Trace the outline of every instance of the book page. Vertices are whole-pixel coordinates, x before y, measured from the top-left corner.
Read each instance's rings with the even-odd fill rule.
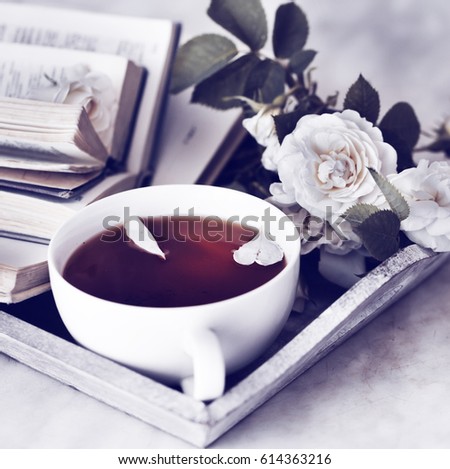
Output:
[[[241,141],[245,134],[245,130],[240,123],[241,109],[232,109],[225,111],[217,110],[200,105],[190,103],[191,88],[177,95],[170,96],[160,143],[160,149],[152,184],[193,183],[212,183],[214,178],[204,178],[204,173],[211,161],[215,159],[214,164],[218,168],[225,164],[232,152]]]
[[[81,186],[101,175],[101,171],[96,171],[78,174],[79,173],[70,173],[41,171],[35,170],[31,171],[15,168],[0,168],[0,187],[6,184],[2,181],[6,181],[12,183],[22,184],[49,188],[52,189],[57,189],[72,190]]]
[[[17,269],[31,265],[46,262],[48,246],[40,244],[35,244],[20,240],[2,237],[0,237],[0,266],[9,266],[12,268]]]
[[[88,190],[76,197],[67,200],[52,197],[40,196],[31,196],[25,193],[5,191],[1,192],[0,229],[0,236],[2,231],[11,235],[34,241],[42,242],[51,239],[57,229],[75,213],[86,205],[106,196],[134,187],[136,183],[137,176],[129,172],[119,172],[105,178]]]
[[[138,173],[147,168],[163,97],[162,89],[166,84],[164,78],[172,55],[174,44],[174,24],[167,20],[157,20],[146,18],[139,18],[90,12],[25,5],[9,4],[1,3],[0,8],[0,41],[38,45],[60,48],[66,48],[113,54],[123,56],[146,68],[149,73],[143,92],[127,161],[127,170]]]
[[[68,81],[67,68],[76,65],[84,64],[93,72],[106,74],[111,81],[112,88],[117,101],[119,99],[125,75],[127,63],[127,59],[111,55],[107,55],[81,51],[74,51],[69,54],[61,49],[15,44],[0,43],[0,96],[27,99],[31,90],[47,87],[55,82],[59,83]]]
[[[28,99],[35,99],[52,102],[60,102],[57,98],[57,94],[63,87],[75,79],[84,80],[85,85],[78,84],[78,99],[80,103],[90,92],[92,84],[95,80],[102,81],[103,91],[93,91],[101,106],[102,119],[91,121],[110,154],[112,150],[113,135],[111,130],[114,128],[119,104],[127,70],[128,62],[126,58],[117,56],[76,50],[68,53],[62,49],[23,44],[9,44],[0,42],[0,97],[6,97]]]

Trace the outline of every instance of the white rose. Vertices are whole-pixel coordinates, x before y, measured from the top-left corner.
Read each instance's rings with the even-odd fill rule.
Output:
[[[277,115],[281,112],[281,108],[273,108],[263,107],[258,113],[250,118],[244,119],[242,123],[244,127],[257,142],[261,146],[266,147],[262,156],[262,163],[265,168],[272,171],[276,170],[276,166],[273,163],[273,159],[276,155],[280,146],[276,132],[273,116]]]
[[[263,153],[262,154],[261,162],[264,168],[271,171],[276,171],[276,166],[274,162],[275,159],[280,147],[280,143],[276,134],[274,134]]]
[[[410,207],[410,216],[401,223],[401,227],[410,240],[418,244],[438,252],[450,251],[450,164],[444,161],[436,161],[431,163],[426,160],[421,160],[416,168],[407,169],[396,175],[391,175],[390,180],[400,191],[405,197]]]
[[[381,131],[352,109],[332,114],[308,115],[301,118],[293,132],[285,137],[273,161],[277,169],[281,183],[272,184],[271,191],[275,198],[283,203],[298,203],[313,215],[330,220],[335,220],[351,206],[357,203],[381,204],[384,200],[368,170],[368,166],[385,175],[396,172],[397,155],[395,149],[383,141]]]

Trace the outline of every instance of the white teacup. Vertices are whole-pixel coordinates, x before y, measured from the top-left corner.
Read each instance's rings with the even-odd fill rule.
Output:
[[[49,266],[52,289],[59,312],[67,328],[77,342],[98,353],[169,384],[180,384],[183,390],[199,400],[213,399],[224,393],[225,375],[243,367],[260,355],[277,336],[285,323],[293,305],[299,273],[300,243],[294,224],[277,208],[265,201],[238,191],[210,186],[192,185],[166,185],[140,188],[113,195],[91,204],[80,211],[59,229],[49,245]],[[191,208],[200,216],[217,216],[223,219],[251,217],[257,227],[270,215],[274,219],[265,223],[265,232],[269,231],[284,251],[286,265],[278,275],[256,289],[226,300],[195,306],[161,308],[124,305],[95,297],[76,288],[63,278],[62,272],[71,254],[85,241],[103,230],[105,217],[123,217],[125,207],[129,207],[129,214],[144,217],[170,215],[178,208],[180,215],[188,215]]]

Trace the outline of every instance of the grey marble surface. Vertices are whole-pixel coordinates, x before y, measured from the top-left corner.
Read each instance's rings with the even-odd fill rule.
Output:
[[[389,309],[214,443],[214,448],[450,448],[450,289],[450,264],[442,269]],[[319,1],[305,0],[300,2],[310,20],[311,34],[308,47],[318,50],[316,77],[324,94],[340,90],[342,96],[361,71],[381,93],[383,113],[398,100],[408,100],[415,108],[424,129],[429,130],[443,117],[450,114],[450,99],[448,48],[450,41],[450,4],[443,0],[418,1],[414,0],[323,0]],[[0,448],[189,448],[188,444],[116,410],[0,354]],[[42,1],[32,3],[63,5],[140,15],[169,17],[183,22],[186,34],[215,31],[215,26],[205,15],[208,0],[188,1],[100,0]],[[264,3],[272,10],[279,2],[268,0]]]

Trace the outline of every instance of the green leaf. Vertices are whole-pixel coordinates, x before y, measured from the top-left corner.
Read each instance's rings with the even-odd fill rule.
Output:
[[[265,13],[260,0],[212,0],[207,12],[211,19],[220,25],[250,47],[252,51],[256,51],[262,48],[266,42],[267,38],[267,23]]]
[[[383,136],[383,140],[388,143],[396,150],[397,156],[397,171],[400,172],[406,169],[410,168],[415,167],[415,165],[412,154],[412,151],[406,143],[393,132],[386,130],[381,129]]]
[[[303,74],[303,73],[313,60],[316,56],[317,52],[313,50],[301,50],[296,52],[291,56],[289,66],[289,70],[299,76]]]
[[[420,124],[412,107],[408,103],[400,102],[394,105],[386,114],[380,122],[379,127],[382,132],[384,140],[396,149],[398,158],[397,169],[400,171],[415,166],[412,156],[412,152],[420,137]]]
[[[192,39],[179,48],[177,53],[172,73],[172,79],[170,89],[170,93],[177,93],[187,88],[200,82],[214,73],[226,65],[238,52],[234,43],[227,38],[216,34],[205,34]]]
[[[284,93],[285,79],[285,72],[282,66],[273,60],[268,59],[260,62],[254,67],[246,82],[244,94],[248,97],[263,103],[272,103],[276,97]]]
[[[351,225],[354,230],[361,225],[365,220],[375,213],[381,211],[377,207],[373,205],[360,203],[361,204],[356,204],[351,207],[344,213],[343,218],[348,221]]]
[[[250,73],[260,61],[256,54],[249,53],[230,63],[216,73],[197,85],[194,89],[192,97],[192,102],[206,105],[220,109],[228,109],[234,107],[239,107],[242,102],[238,99],[231,99],[231,98],[243,95],[246,82]]]
[[[308,113],[306,109],[300,107],[289,113],[286,113],[274,116],[274,121],[278,139],[281,144],[286,135],[290,134],[295,128],[299,119]]]
[[[379,261],[383,261],[395,253],[399,248],[399,243],[400,221],[396,214],[389,210],[382,210],[374,213],[361,223],[355,230],[370,255]]]
[[[274,116],[275,126],[279,142],[281,143],[286,135],[290,134],[295,128],[300,118],[308,114],[315,114],[322,111],[324,107],[324,103],[315,95],[308,95],[302,100],[301,100],[294,111]]]
[[[275,56],[279,58],[290,58],[295,53],[303,49],[309,33],[309,28],[306,16],[299,6],[292,2],[279,6],[276,12],[273,36],[273,48]]]
[[[414,148],[418,141],[420,136],[420,124],[412,106],[405,102],[399,102],[394,105],[386,114],[380,123],[379,127],[383,130],[388,130],[394,133],[406,143],[411,150]]]
[[[402,222],[404,220],[409,216],[410,211],[409,206],[407,202],[394,185],[387,180],[384,176],[373,169],[369,168],[370,173],[383,194],[392,210]]]
[[[349,88],[344,101],[344,109],[352,109],[358,112],[363,117],[375,124],[378,118],[380,107],[380,102],[378,93],[362,75],[359,75],[357,81]]]

